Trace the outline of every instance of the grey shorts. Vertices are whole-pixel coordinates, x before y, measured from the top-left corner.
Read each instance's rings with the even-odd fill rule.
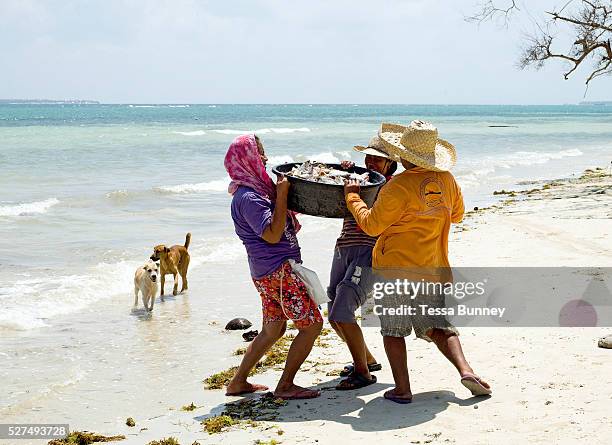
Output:
[[[348,246],[335,248],[330,277],[330,282],[327,293],[331,301],[328,304],[328,319],[335,322],[356,323],[355,311],[365,303],[366,299],[366,294],[359,284],[361,271],[361,267],[371,267],[372,255],[372,246]]]
[[[446,308],[445,299],[444,295],[418,295],[413,299],[405,295],[393,295],[386,295],[375,303],[381,305],[383,309],[397,309],[408,311],[408,307],[412,308],[413,313],[407,314],[398,314],[390,315],[387,313],[379,314],[382,335],[393,337],[405,337],[411,334],[413,328],[417,338],[420,338],[430,342],[432,341],[428,334],[432,329],[439,329],[456,335],[460,335],[458,331],[447,319],[445,315],[436,315],[437,311]],[[426,306],[424,314],[422,306]],[[426,311],[434,311],[430,314]]]

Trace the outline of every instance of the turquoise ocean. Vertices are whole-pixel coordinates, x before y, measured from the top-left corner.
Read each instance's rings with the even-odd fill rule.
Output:
[[[142,352],[156,343],[158,354],[191,357],[191,343],[178,342],[167,350],[161,345],[165,327],[148,330],[138,317],[130,317],[133,271],[148,258],[155,243],[182,244],[187,231],[193,232],[190,276],[195,283],[190,291],[191,307],[185,297],[170,298],[172,305],[156,305],[157,321],[175,317],[178,310],[191,335],[198,330],[184,321],[195,316],[204,327],[211,319],[225,320],[245,313],[257,318],[258,304],[248,277],[244,250],[234,234],[229,211],[228,179],[223,167],[224,154],[234,136],[253,131],[263,139],[270,165],[309,159],[332,163],[347,158],[363,165],[362,156],[352,150],[353,145],[368,143],[382,121],[408,123],[414,119],[430,120],[439,128],[440,136],[456,145],[459,162],[453,171],[464,193],[467,208],[493,203],[493,190],[531,187],[534,181],[568,176],[593,166],[609,166],[612,159],[612,106],[577,105],[555,106],[371,105],[49,105],[1,104],[0,113],[0,359],[12,358],[0,373],[0,393],[9,395],[0,402],[0,410],[15,414],[36,406],[49,406],[49,401],[34,400],[31,391],[56,395],[96,373],[96,366],[83,365],[83,357],[92,355],[103,362],[110,348],[127,348],[118,337],[131,333],[143,339]],[[338,221],[306,217],[305,234],[321,231],[338,231]],[[179,365],[170,360],[159,365],[160,374]],[[319,246],[327,260],[334,245]],[[122,381],[128,377],[112,376],[107,385]],[[200,303],[194,304],[194,289],[201,294]],[[226,298],[239,290],[241,295],[232,300]],[[84,393],[73,393],[72,403]],[[43,376],[33,370],[47,369]],[[203,371],[190,366],[195,374]],[[55,412],[62,413],[59,402]]]

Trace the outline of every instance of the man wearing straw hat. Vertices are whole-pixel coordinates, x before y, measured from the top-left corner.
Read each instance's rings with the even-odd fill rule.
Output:
[[[354,180],[345,185],[346,204],[348,208],[363,231],[372,236],[379,236],[372,254],[372,266],[374,270],[397,269],[443,270],[450,267],[448,259],[448,236],[451,223],[460,222],[465,211],[460,189],[450,171],[456,161],[456,153],[452,144],[439,138],[437,129],[429,122],[414,121],[407,127],[395,124],[382,124],[378,134],[387,152],[400,158],[405,171],[397,175],[382,188],[372,208],[368,209],[359,196],[359,184]],[[385,398],[398,403],[410,403],[412,398],[408,371],[405,339],[411,332],[413,327],[417,337],[434,342],[439,349],[457,369],[461,377],[461,383],[476,396],[491,394],[490,385],[475,374],[465,358],[456,329],[445,319],[420,316],[418,312],[414,315],[392,316],[380,315],[381,327],[385,349],[391,366],[396,387],[384,393]],[[409,297],[391,296],[397,300]]]

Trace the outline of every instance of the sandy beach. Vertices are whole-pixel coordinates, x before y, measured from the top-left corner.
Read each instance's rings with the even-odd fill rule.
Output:
[[[259,394],[248,397],[225,397],[222,390],[205,390],[197,361],[188,364],[188,353],[181,357],[191,369],[191,379],[174,383],[171,369],[165,376],[170,387],[183,389],[170,393],[162,387],[150,387],[142,375],[142,386],[130,388],[137,400],[140,391],[158,393],[158,406],[134,404],[132,408],[99,405],[94,396],[87,404],[88,412],[65,406],[57,411],[70,418],[72,430],[89,430],[109,435],[124,434],[123,444],[143,444],[169,437],[175,437],[180,444],[259,443],[336,443],[340,440],[356,442],[489,444],[532,443],[579,443],[608,444],[612,438],[612,416],[609,411],[612,395],[612,351],[597,347],[598,338],[612,333],[611,328],[461,328],[461,337],[466,355],[477,372],[490,382],[494,391],[491,398],[473,398],[461,384],[456,372],[433,346],[413,337],[407,340],[409,363],[414,400],[411,405],[400,406],[384,400],[381,395],[393,382],[378,329],[365,328],[366,341],[384,368],[377,373],[378,383],[362,390],[343,392],[333,390],[339,379],[336,372],[351,360],[348,351],[331,330],[322,336],[298,376],[298,384],[322,388],[322,397],[313,400],[278,403]],[[523,192],[507,193],[500,202],[489,208],[469,211],[464,220],[452,230],[450,245],[451,265],[475,266],[609,266],[612,262],[612,178],[604,168],[564,179],[525,184]],[[305,263],[313,266],[325,280],[330,260],[317,247],[327,242],[331,247],[337,234],[337,221],[330,220],[327,230],[309,233],[307,216],[304,233],[300,235]],[[243,419],[215,434],[206,433],[201,422],[229,410],[225,403],[242,401]],[[222,358],[197,356],[216,372],[238,364],[241,357],[232,355],[235,349],[221,351]],[[280,366],[274,366],[252,379],[273,387],[280,373]],[[41,420],[35,411],[15,411],[5,421]],[[221,335],[220,320],[208,323],[214,326],[210,335]],[[134,417],[136,427],[124,425],[126,417]],[[172,347],[168,345],[165,354],[172,361]],[[188,411],[180,408],[191,403],[196,407]],[[236,348],[246,345],[237,339],[233,344]],[[317,244],[307,242],[313,237],[317,237]]]
[[[566,2],[409,0],[392,2],[260,1],[238,2],[137,0],[111,1],[0,0],[0,44],[7,68],[0,73],[0,445],[118,445],[439,444],[612,444],[612,76],[612,0],[570,0]],[[291,260],[317,273],[320,282],[304,273]]]
[[[238,2],[137,0],[105,1],[0,0],[0,45],[7,67],[0,75],[0,445],[118,445],[439,444],[612,444],[612,87],[612,0],[570,0],[566,2],[409,0],[390,2],[262,1]]]

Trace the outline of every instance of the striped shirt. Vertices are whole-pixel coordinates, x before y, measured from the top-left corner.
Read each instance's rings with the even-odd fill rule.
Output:
[[[344,220],[341,233],[336,243],[336,248],[352,246],[369,246],[374,247],[378,238],[378,237],[369,236],[360,228],[356,221],[352,216],[348,216]],[[385,177],[387,183],[394,176],[390,175]]]
[[[340,235],[336,243],[336,248],[354,246],[368,246],[373,247],[376,243],[377,237],[367,235],[358,225],[355,219],[351,216],[344,218],[342,230]]]

